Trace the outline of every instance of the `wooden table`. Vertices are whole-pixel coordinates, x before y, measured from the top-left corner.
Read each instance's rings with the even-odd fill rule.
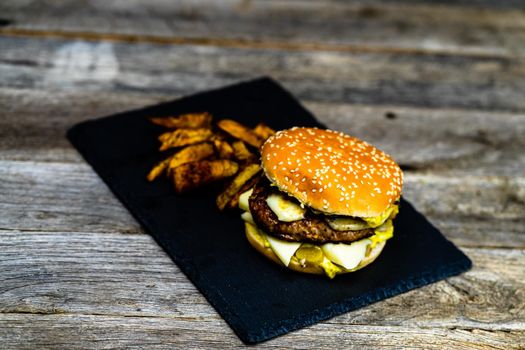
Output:
[[[243,345],[197,290],[135,221],[64,138],[65,129],[80,121],[136,108],[262,75],[271,75],[291,91],[327,125],[368,140],[394,156],[406,170],[405,196],[474,261],[471,271],[260,344],[259,348],[389,348],[524,349],[525,341],[525,4],[515,1],[436,2],[431,1],[396,3],[381,1],[181,1],[28,1],[0,1],[0,349],[163,348],[235,348]]]

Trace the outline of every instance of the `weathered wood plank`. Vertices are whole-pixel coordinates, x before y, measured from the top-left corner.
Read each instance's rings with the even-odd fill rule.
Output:
[[[53,39],[44,40],[12,38],[3,38],[0,42],[0,87],[43,89],[57,91],[127,91],[154,94],[186,95],[194,92],[224,85],[259,75],[270,75],[275,77],[301,99],[322,102],[339,102],[382,105],[396,105],[514,111],[524,111],[525,103],[522,92],[525,88],[525,58],[505,58],[434,55],[403,55],[387,53],[334,52],[239,49],[188,45],[168,46],[164,45],[74,41]]]
[[[67,130],[75,124],[85,120],[109,115],[158,103],[173,98],[166,95],[144,95],[132,92],[124,93],[100,93],[92,91],[65,92],[25,89],[0,88],[0,144],[0,159],[7,160],[25,160],[49,162],[83,162],[81,157],[68,141],[65,136]]]
[[[175,348],[194,349],[236,349],[242,347],[242,343],[232,333],[223,322],[208,322],[151,317],[125,317],[90,315],[46,315],[0,314],[0,338],[8,349],[83,349],[87,347],[101,349],[171,349]],[[304,349],[308,348],[323,349],[343,348],[348,349],[387,349],[396,348],[469,350],[474,349],[499,349],[504,350],[523,349],[525,331],[495,331],[473,330],[457,328],[446,329],[394,326],[355,325],[343,324],[337,326],[321,323],[257,345],[256,348],[267,349]]]
[[[406,168],[418,171],[449,172],[477,175],[500,175],[512,177],[525,172],[525,138],[525,115],[517,114],[441,109],[410,108],[395,106],[369,106],[341,103],[318,103],[305,101],[305,105],[324,123],[331,128],[344,131],[369,141],[392,155]],[[23,90],[0,88],[0,105],[10,107],[0,110],[0,159],[41,161],[80,162],[81,158],[64,137],[66,130],[77,122],[136,108],[176,98],[168,95],[143,95],[129,92],[113,93],[101,93],[90,91],[66,92],[50,92],[28,89]]]
[[[142,232],[141,228],[128,212],[109,191],[98,176],[86,165],[76,165],[45,163],[19,162],[0,162],[1,173],[0,192],[0,228],[4,229],[43,230],[56,230],[60,228],[66,231],[86,230],[100,232],[104,231],[130,233]]]
[[[342,103],[318,103],[306,102],[306,106],[328,126],[355,135],[368,141],[394,156],[398,162],[410,169],[437,172],[460,172],[473,175],[505,175],[511,177],[524,173],[525,157],[523,150],[525,146],[525,114],[493,113],[447,109],[409,108],[396,106],[366,106]]]
[[[525,15],[520,9],[471,6],[443,6],[439,4],[399,2],[395,3],[322,1],[311,2],[297,1],[184,1],[174,2],[165,0],[147,1],[129,1],[118,3],[104,1],[80,3],[72,0],[58,2],[47,1],[3,2],[0,6],[2,17],[11,24],[0,31],[5,35],[76,35],[79,39],[92,37],[118,40],[183,43],[198,43],[212,45],[256,47],[284,47],[288,49],[361,50],[452,52],[464,54],[506,55],[523,54],[525,50],[522,43],[525,38]]]
[[[525,201],[524,154],[524,61],[525,13],[512,9],[486,9],[473,6],[445,7],[432,4],[393,4],[325,2],[212,2],[172,4],[164,0],[123,2],[34,2],[0,3],[0,26],[13,19],[14,23],[0,31],[6,35],[54,35],[73,40],[0,39],[0,227],[0,342],[4,348],[129,348],[230,348],[242,346],[229,328],[92,172],[62,137],[65,129],[77,121],[137,107],[252,77],[254,72],[273,75],[283,82],[331,127],[351,132],[376,144],[393,154],[408,169],[405,195],[451,239],[464,248],[476,265],[470,272],[336,318],[260,345],[269,348],[297,347],[332,348],[424,347],[429,348],[525,348],[524,224]],[[91,37],[95,43],[75,39]],[[490,113],[485,110],[500,110],[508,113]]]
[[[42,163],[7,161],[0,161],[0,191],[1,195],[0,200],[0,228],[8,230],[25,230],[99,232],[118,232],[139,233],[143,231],[87,164],[61,163]],[[461,176],[413,174],[406,173],[405,196],[450,238],[463,246],[480,246],[525,248],[524,218],[525,206],[525,179],[521,177],[509,178],[482,176]]]
[[[206,325],[224,331],[224,323],[203,297],[149,236],[87,233],[10,232],[0,231],[2,254],[0,260],[0,319],[9,313],[58,314],[97,315],[172,319],[178,323],[192,322],[198,327]],[[490,332],[507,331],[525,332],[525,269],[525,254],[524,250],[500,249],[463,249],[475,263],[471,271],[340,316],[325,322],[321,329],[365,325],[383,327],[430,328],[446,330],[456,328]]]

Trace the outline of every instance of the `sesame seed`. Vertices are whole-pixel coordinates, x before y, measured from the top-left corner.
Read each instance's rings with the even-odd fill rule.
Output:
[[[356,196],[355,191],[364,185],[369,192],[370,197],[379,196],[385,197],[385,201],[390,201],[396,200],[400,193],[403,175],[396,163],[385,153],[365,142],[340,132],[311,128],[296,127],[289,130],[279,131],[264,143],[262,150],[263,167],[267,161],[266,167],[272,169],[272,178],[286,179],[279,186],[284,190],[284,183],[301,188],[300,196],[301,202],[309,203],[308,196],[313,193],[330,192],[334,186],[339,192],[339,198],[347,201]],[[314,186],[315,192],[310,189]],[[328,201],[323,203],[328,206]]]

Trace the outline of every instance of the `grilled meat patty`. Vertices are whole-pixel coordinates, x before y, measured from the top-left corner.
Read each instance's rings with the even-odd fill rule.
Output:
[[[287,241],[319,243],[338,242],[350,243],[375,234],[372,228],[355,231],[340,231],[332,229],[325,221],[322,215],[316,214],[308,209],[305,214],[305,218],[301,220],[290,222],[279,221],[276,214],[271,210],[266,201],[269,195],[274,192],[278,192],[278,190],[272,187],[267,179],[262,178],[255,186],[249,200],[250,211],[257,226],[267,233],[273,236]]]

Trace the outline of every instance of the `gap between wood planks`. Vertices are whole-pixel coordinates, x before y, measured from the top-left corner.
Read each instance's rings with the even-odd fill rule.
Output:
[[[106,317],[152,319],[170,319],[182,321],[192,321],[207,322],[199,317],[169,316],[171,315],[159,313],[155,315],[133,314],[128,315],[122,314],[100,313],[95,312],[87,313],[66,312],[58,310],[54,312],[36,311],[0,311],[0,315],[35,315],[62,317],[86,317],[93,316]],[[388,324],[382,325],[373,325],[378,328],[389,327],[427,329],[436,329],[463,330],[467,331],[476,330],[481,330],[489,332],[519,332],[523,330],[518,326],[514,327],[491,328],[486,326],[491,324],[485,324],[480,322],[479,324],[465,325],[466,326],[450,325],[441,325],[432,324],[426,325],[422,324],[409,326],[403,325]],[[350,326],[370,326],[370,323],[365,322],[361,323],[351,323]],[[329,319],[321,322],[335,325],[342,324],[339,322],[335,322]],[[209,321],[223,320],[219,317],[215,317],[208,320]]]
[[[264,49],[290,51],[317,51],[363,53],[383,53],[405,55],[442,55],[484,58],[507,58],[515,56],[505,53],[491,53],[471,51],[467,52],[457,52],[452,50],[429,48],[422,49],[395,47],[381,47],[362,45],[294,42],[275,40],[251,40],[239,38],[226,38],[184,37],[112,33],[101,33],[81,31],[41,30],[21,28],[7,28],[0,29],[0,36],[30,38],[43,38],[94,41],[108,41],[113,42],[170,45],[190,45],[211,46],[225,48]]]

